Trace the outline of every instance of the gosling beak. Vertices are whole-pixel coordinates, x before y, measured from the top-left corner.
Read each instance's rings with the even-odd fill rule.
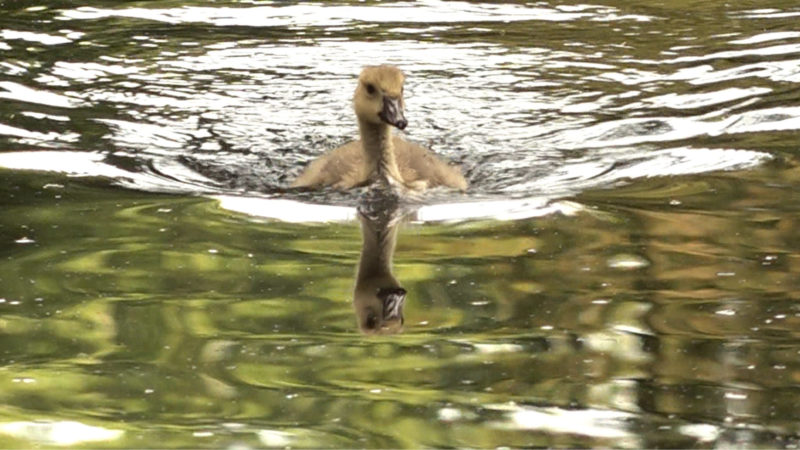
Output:
[[[383,100],[383,108],[379,114],[379,117],[386,123],[394,126],[401,130],[405,129],[407,125],[407,122],[404,116],[404,111],[399,98],[392,98],[384,95]]]
[[[399,319],[402,324],[403,318],[402,311],[406,295],[406,290],[401,287],[394,288],[383,288],[379,289],[377,295],[383,301],[383,317],[384,321]]]

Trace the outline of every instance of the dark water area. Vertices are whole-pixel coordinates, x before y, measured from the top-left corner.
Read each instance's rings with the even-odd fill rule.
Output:
[[[487,2],[426,0],[418,2],[186,2],[0,2],[0,448],[88,448],[380,448],[433,447],[796,448],[800,443],[800,217],[800,7],[794,2]],[[392,220],[369,222],[355,212],[367,191],[301,191],[287,187],[309,161],[357,135],[350,99],[362,65],[394,63],[406,72],[406,138],[460,165],[471,186],[464,194],[438,188],[408,201]],[[389,253],[389,271],[405,292],[402,333],[365,334],[363,323],[374,307],[357,295],[373,289],[356,268]]]

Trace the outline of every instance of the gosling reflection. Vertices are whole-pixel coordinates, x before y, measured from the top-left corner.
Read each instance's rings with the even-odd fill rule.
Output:
[[[392,261],[400,222],[404,215],[395,203],[388,204],[384,203],[379,207],[369,207],[362,204],[358,211],[358,215],[361,225],[363,244],[356,279],[353,302],[360,329],[366,333],[396,333],[401,331],[404,322],[403,311],[406,295],[406,291],[392,274]]]

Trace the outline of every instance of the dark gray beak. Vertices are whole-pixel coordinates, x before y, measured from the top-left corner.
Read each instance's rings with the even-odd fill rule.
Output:
[[[383,319],[386,321],[394,319],[400,319],[402,324],[403,318],[402,311],[407,291],[401,287],[396,287],[392,288],[383,288],[379,289],[377,295],[383,304]]]
[[[379,115],[381,120],[402,130],[407,127],[407,122],[404,116],[404,111],[399,98],[391,98],[387,96],[383,96],[383,108]]]

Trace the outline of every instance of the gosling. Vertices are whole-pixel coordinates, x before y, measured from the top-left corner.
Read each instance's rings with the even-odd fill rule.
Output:
[[[404,114],[403,87],[405,76],[397,67],[387,65],[365,67],[359,77],[353,100],[354,110],[358,120],[360,139],[337,148],[313,161],[293,183],[291,187],[318,188],[328,186],[343,190],[366,185],[381,180],[393,185],[416,191],[442,186],[463,190],[467,190],[467,182],[458,168],[447,164],[425,148],[392,135],[391,126],[404,130],[407,124]]]

